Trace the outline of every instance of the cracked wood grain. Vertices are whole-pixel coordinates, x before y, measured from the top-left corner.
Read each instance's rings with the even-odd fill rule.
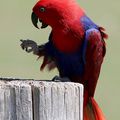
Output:
[[[68,82],[57,82],[45,81],[29,79],[8,78],[0,78],[0,120],[83,120],[83,87],[81,84]]]

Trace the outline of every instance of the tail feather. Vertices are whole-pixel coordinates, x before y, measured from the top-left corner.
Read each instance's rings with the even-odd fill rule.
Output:
[[[99,29],[103,38],[104,39],[108,39],[108,35],[104,32],[106,30],[102,27],[99,27]]]
[[[94,99],[95,98],[90,98],[88,104],[85,106],[84,111],[84,120],[105,120],[105,118],[101,110],[98,105]]]

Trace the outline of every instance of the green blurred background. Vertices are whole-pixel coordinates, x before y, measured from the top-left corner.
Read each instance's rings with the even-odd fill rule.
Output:
[[[42,30],[37,30],[31,23],[31,10],[34,5],[37,1],[38,0],[7,0],[9,1],[4,0],[0,0],[0,76],[3,77],[17,77],[22,78],[45,79],[50,79],[56,74],[58,74],[57,70],[55,70],[50,73],[46,70],[42,72],[39,71],[39,67],[41,63],[41,60],[37,61],[36,60],[36,56],[31,55],[33,54],[28,54],[23,51],[20,47],[20,39],[26,39],[28,38],[34,40],[38,43],[40,44],[46,42],[50,31],[50,28],[49,28]],[[120,49],[119,44],[120,46],[120,40],[119,42],[120,36],[120,0],[98,0],[100,1],[92,0],[79,0],[80,5],[84,8],[86,12],[96,23],[105,27],[109,35],[109,39],[105,42],[107,42],[107,52],[102,69],[97,88],[95,97],[103,111],[107,119],[108,120],[113,120],[120,119],[120,109],[119,111],[120,103],[120,76],[119,78],[120,72],[120,54],[119,56]]]

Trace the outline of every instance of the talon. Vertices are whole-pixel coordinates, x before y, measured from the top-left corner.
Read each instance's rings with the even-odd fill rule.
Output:
[[[28,52],[28,49],[26,47],[25,51]]]
[[[52,80],[52,81],[57,82],[70,82],[70,79],[66,77],[62,78],[58,76],[55,76]]]
[[[37,43],[31,40],[27,39],[28,40],[21,40],[23,39],[19,40],[22,42],[21,45],[20,45],[23,50],[25,49],[25,51],[29,53],[32,52],[34,52],[32,53],[37,55],[38,53],[38,48]]]
[[[56,75],[57,76],[53,77],[52,81],[56,82],[59,81],[60,83],[61,79],[60,77]]]
[[[21,39],[20,39],[21,42],[25,41]]]
[[[22,44],[20,45],[23,50],[24,50],[24,46]]]
[[[24,51],[24,46],[22,45],[21,46],[21,47]]]

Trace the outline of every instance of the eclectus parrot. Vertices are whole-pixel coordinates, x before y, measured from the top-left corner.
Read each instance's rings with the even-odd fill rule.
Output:
[[[33,11],[31,17],[33,25],[37,28],[39,28],[37,24],[39,20],[42,24],[41,28],[45,28],[49,25],[52,29],[49,38],[48,42],[42,45],[37,45],[35,41],[29,40],[21,40],[21,47],[27,51],[28,52],[34,52],[32,53],[39,56],[39,57],[43,56],[44,57],[43,62],[40,69],[43,70],[45,66],[47,66],[49,70],[50,70],[56,67],[58,69],[61,81],[68,80],[68,79],[72,82],[77,82],[83,84],[84,88],[84,120],[105,120],[104,116],[98,105],[94,99],[94,95],[96,86],[100,72],[102,62],[106,52],[106,47],[104,39],[108,39],[108,35],[104,32],[104,28],[97,25],[89,18],[77,3],[75,0],[39,0],[33,8]],[[55,77],[57,80],[58,78]],[[31,47],[31,49],[28,48]]]

